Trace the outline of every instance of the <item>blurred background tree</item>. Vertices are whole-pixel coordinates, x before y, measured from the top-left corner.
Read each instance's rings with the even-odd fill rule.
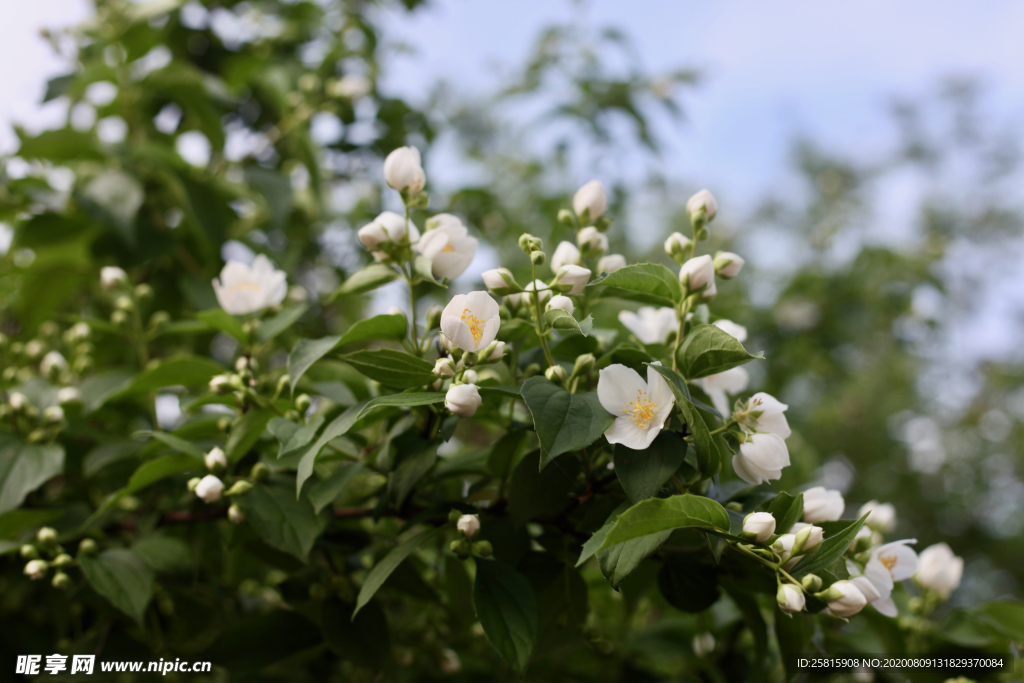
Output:
[[[66,125],[35,134],[19,129],[20,148],[2,166],[0,221],[12,227],[14,240],[0,264],[3,333],[14,340],[45,333],[46,321],[107,316],[95,308],[100,266],[118,264],[155,290],[154,307],[180,320],[215,305],[210,282],[227,258],[266,253],[307,289],[310,306],[295,328],[310,337],[337,331],[363,315],[360,300],[336,288],[368,259],[355,241],[355,230],[388,205],[378,180],[383,157],[396,146],[415,144],[430,158],[437,139],[475,181],[438,190],[434,204],[460,214],[491,246],[455,287],[464,291],[527,230],[554,244],[570,235],[555,219],[574,188],[591,175],[607,180],[613,190],[612,250],[671,264],[659,241],[687,224],[683,202],[698,186],[661,173],[659,125],[686,125],[686,101],[700,77],[694,69],[648,74],[621,32],[583,25],[553,26],[538,37],[530,59],[484,97],[467,95],[443,82],[421,103],[379,89],[389,11],[430,12],[420,2],[319,2],[272,0],[131,3],[124,0],[99,0],[89,23],[47,36],[68,62],[68,73],[49,82],[45,98],[67,100]],[[796,258],[751,269],[741,285],[723,294],[770,362],[754,372],[752,385],[790,404],[793,461],[782,484],[814,479],[843,491],[852,505],[876,498],[897,503],[901,536],[917,536],[922,546],[944,538],[967,560],[965,585],[952,606],[1020,594],[1024,484],[1021,479],[1024,406],[1021,363],[988,363],[961,352],[961,339],[977,334],[971,313],[983,296],[998,295],[998,273],[1017,267],[1021,219],[1007,187],[1020,165],[1015,141],[977,111],[985,92],[974,82],[952,80],[924,98],[893,103],[894,146],[871,159],[846,159],[811,139],[794,141],[793,162],[803,185],[790,197],[773,197],[743,217],[725,209],[711,232],[715,246],[746,254],[777,242]],[[740,614],[728,600],[700,617],[676,611],[654,589],[654,575],[632,576],[619,594],[591,590],[591,615],[579,634],[552,631],[531,674],[539,680],[653,680],[686,672],[713,680],[718,670],[690,665],[708,661],[706,631],[736,637]],[[424,680],[453,671],[448,646],[462,654],[467,673],[493,680],[484,646],[467,629],[409,599],[432,591],[409,576],[393,600],[404,617],[389,624],[398,662]],[[48,652],[55,620],[74,620],[3,586],[3,653]],[[886,216],[874,206],[879,188],[905,185],[921,198],[914,231],[896,244],[876,240]],[[157,339],[161,352],[214,349],[225,340],[188,324],[175,324]],[[94,436],[86,426],[68,442],[68,481],[81,477]],[[325,662],[307,656],[299,670],[273,667],[265,680],[328,679]],[[119,344],[96,343],[81,359],[82,371],[111,364],[125,354]],[[167,639],[199,652],[224,626],[203,621],[194,634],[168,633]],[[866,651],[885,651],[890,631],[853,630],[842,637],[867,639]],[[132,423],[146,416],[104,407],[93,419]],[[745,680],[747,663],[719,662],[729,680]],[[341,656],[357,664],[376,651],[371,643]],[[618,173],[626,159],[643,159],[644,175]],[[123,637],[112,650],[132,654],[141,646]],[[198,434],[212,419],[189,418]],[[372,306],[392,304],[386,288]],[[65,639],[75,636],[67,624],[56,627]],[[599,312],[611,321],[615,303]]]

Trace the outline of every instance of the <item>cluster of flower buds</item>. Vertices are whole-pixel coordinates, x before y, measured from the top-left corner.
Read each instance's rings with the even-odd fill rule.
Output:
[[[449,516],[449,520],[456,523],[456,527],[459,537],[451,542],[450,549],[461,559],[466,559],[471,556],[486,558],[494,554],[491,542],[484,540],[475,541],[471,540],[478,534],[481,527],[479,516],[475,514],[463,514],[457,510],[452,510]]]
[[[59,543],[57,531],[49,527],[42,527],[37,532],[34,544],[30,543],[20,546],[20,557],[27,561],[22,572],[32,580],[44,579],[52,569],[54,573],[50,583],[54,588],[65,590],[71,586],[71,579],[65,570],[77,564],[77,560],[71,557]],[[97,552],[96,542],[87,538],[79,543],[78,556],[92,555]]]

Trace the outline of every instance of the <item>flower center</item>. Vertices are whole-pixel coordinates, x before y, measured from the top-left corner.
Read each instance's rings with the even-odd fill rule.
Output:
[[[635,425],[643,429],[647,429],[654,416],[654,411],[658,406],[647,398],[647,393],[642,390],[638,389],[638,395],[635,401],[626,404],[626,408],[621,411],[628,416]]]
[[[468,327],[473,337],[476,344],[479,344],[482,337],[485,321],[473,315],[468,307],[462,313],[461,319]]]
[[[894,554],[889,556],[880,556],[879,559],[880,561],[886,568],[890,573],[891,576],[893,568],[897,562],[897,558]]]
[[[442,252],[443,253],[452,253],[456,251],[454,247],[450,242],[443,247]]]
[[[262,290],[259,285],[249,282],[240,282],[230,287],[229,291],[233,294],[238,293],[242,291],[246,291],[258,293]]]

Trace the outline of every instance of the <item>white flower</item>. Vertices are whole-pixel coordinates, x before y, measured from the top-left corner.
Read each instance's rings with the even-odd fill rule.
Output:
[[[857,514],[858,518],[866,513],[869,515],[865,523],[870,527],[884,533],[890,532],[895,528],[896,522],[896,511],[894,506],[889,503],[879,503],[878,501],[872,500],[862,506]]]
[[[677,331],[678,319],[675,309],[670,307],[660,307],[642,306],[636,313],[626,310],[619,312],[618,320],[644,344],[664,343],[671,332]]]
[[[229,261],[222,270],[219,279],[213,280],[213,286],[220,306],[227,312],[234,315],[243,315],[256,312],[268,307],[280,304],[287,294],[287,282],[285,272],[276,269],[270,260],[265,255],[257,255],[251,266],[237,261]]]
[[[384,174],[387,184],[394,189],[401,191],[406,190],[413,195],[423,190],[425,183],[425,174],[421,164],[421,158],[419,150],[414,147],[407,146],[395,149],[387,157],[384,164]]]
[[[747,328],[730,320],[724,319],[719,319],[712,324],[735,338],[741,343],[746,341],[748,335]]]
[[[50,424],[55,424],[61,422],[65,419],[65,414],[63,409],[59,406],[49,406],[44,409],[42,415],[44,421]]]
[[[580,295],[588,282],[591,274],[591,270],[575,265],[566,265],[557,270],[557,274],[556,281],[558,285],[567,286],[571,286],[571,288],[567,293],[572,296]]]
[[[564,310],[571,315],[574,313],[574,305],[572,301],[569,297],[562,295],[555,295],[546,306],[547,310],[556,309]]]
[[[700,297],[701,300],[711,300],[715,298],[717,294],[717,288],[716,281],[712,280],[708,286],[701,292]]]
[[[743,411],[744,416],[740,422],[748,429],[755,432],[763,432],[776,434],[784,439],[788,438],[792,433],[784,413],[788,409],[788,405],[784,404],[765,392],[758,392],[749,399]]]
[[[215,447],[203,457],[207,469],[211,470],[226,469],[227,465],[226,457],[224,452],[220,447]]]
[[[61,405],[78,402],[81,400],[81,395],[79,389],[75,387],[63,387],[58,391],[57,396],[58,401]]]
[[[745,264],[745,260],[737,254],[730,252],[717,252],[713,261],[717,276],[727,280],[737,276]]]
[[[24,574],[33,580],[37,580],[43,578],[47,573],[49,565],[45,560],[37,559],[28,561],[24,568]]]
[[[405,241],[408,235],[408,243],[414,243],[418,241],[419,235],[418,229],[413,225],[411,221],[407,222],[405,218],[393,212],[385,211],[380,214],[370,223],[360,228],[357,234],[360,241],[366,248],[372,251],[377,251],[382,244],[389,242],[399,243]]]
[[[664,249],[667,254],[674,258],[684,257],[690,251],[691,240],[679,232],[674,232],[664,241]]]
[[[917,555],[907,544],[916,543],[916,539],[906,539],[882,545],[873,551],[862,575],[851,579],[872,606],[885,616],[896,617],[897,611],[891,595],[895,582],[910,578],[916,570],[918,561]],[[848,563],[848,569],[853,564]]]
[[[194,491],[199,498],[208,503],[212,503],[218,501],[221,497],[223,489],[223,482],[217,477],[213,475],[205,475],[196,485]]]
[[[845,507],[845,502],[841,493],[836,490],[829,490],[819,486],[807,490],[803,494],[804,505],[803,520],[809,523],[838,520],[843,514]]]
[[[597,266],[598,272],[610,273],[626,266],[627,264],[625,257],[619,254],[609,254],[599,259]]]
[[[24,394],[14,391],[16,392],[10,392],[8,398],[8,403],[13,410],[18,411],[26,407],[29,403],[27,398]]]
[[[824,539],[824,532],[823,528],[805,523],[796,522],[791,529],[791,533],[797,535],[806,528],[810,528],[807,538],[804,543],[802,552],[807,552],[817,547]]]
[[[582,251],[601,252],[605,252],[608,248],[608,239],[606,235],[602,233],[594,226],[589,226],[584,228],[577,233],[577,244]]]
[[[581,254],[578,248],[570,242],[562,240],[556,248],[551,258],[550,265],[553,272],[558,273],[563,266],[570,265],[579,265],[581,261]]]
[[[835,615],[841,617],[847,617],[852,616],[860,612],[867,603],[865,596],[860,591],[855,584],[850,581],[842,580],[832,584],[830,590],[834,589],[840,596],[828,602],[828,608]]]
[[[613,424],[604,434],[610,444],[620,443],[634,450],[643,450],[649,447],[663,427],[674,405],[674,398],[664,378],[650,366],[646,383],[635,370],[620,364],[612,364],[600,371],[597,392],[599,401],[604,408],[616,418]]]
[[[466,227],[458,217],[446,213],[436,215],[427,221],[427,231],[416,244],[416,250],[432,261],[431,267],[434,277],[453,279],[462,274],[471,263],[476,253],[478,245],[477,239],[469,235]]]
[[[444,357],[442,358],[438,358],[435,363],[434,370],[435,375],[441,378],[449,378],[455,375],[454,365],[450,357]]]
[[[479,530],[481,525],[480,523],[479,516],[475,514],[464,514],[457,521],[457,529],[467,538],[472,538]]]
[[[372,85],[368,78],[358,75],[351,74],[345,76],[330,84],[329,89],[329,94],[333,96],[349,99],[354,101],[360,99],[370,93]]]
[[[732,412],[730,408],[729,396],[744,392],[749,382],[749,375],[746,369],[742,367],[737,367],[694,380],[691,383],[702,389],[711,400],[713,405],[723,418],[727,420]]]
[[[575,213],[583,219],[596,220],[604,214],[607,208],[607,196],[603,185],[597,180],[591,180],[578,189],[574,196],[573,207]]]
[[[62,354],[57,351],[49,351],[43,358],[40,364],[40,372],[46,376],[51,375],[54,371],[63,372],[68,369],[68,363]]]
[[[962,578],[964,562],[962,558],[955,555],[949,546],[945,543],[940,543],[927,547],[920,555],[918,568],[915,575],[916,582],[926,589],[934,591],[946,597],[959,586]]]
[[[476,371],[472,369],[466,369],[463,373],[462,377],[463,381],[467,384],[473,385],[477,384],[478,379],[478,375]]]
[[[744,519],[742,528],[744,536],[751,538],[762,544],[769,539],[775,532],[776,526],[776,521],[772,514],[767,512],[755,512],[747,515]]]
[[[102,287],[106,289],[114,289],[128,282],[127,273],[121,268],[113,266],[102,267],[100,274],[100,279]]]
[[[781,584],[777,594],[777,601],[781,609],[790,612],[799,612],[803,610],[805,605],[805,598],[802,590],[798,587],[792,584]]]
[[[687,201],[686,208],[688,214],[691,218],[698,213],[703,213],[708,221],[711,221],[717,213],[717,202],[712,194],[708,190],[704,189],[695,194]]]
[[[695,293],[714,286],[714,277],[715,273],[711,256],[706,254],[688,260],[682,265],[680,273],[680,282],[688,293]]]
[[[492,293],[496,290],[502,290],[510,287],[514,280],[511,271],[506,268],[490,269],[482,273],[482,279],[485,285]]]
[[[739,477],[748,483],[756,485],[768,481],[780,478],[782,469],[790,464],[790,460],[788,450],[783,439],[775,434],[754,434],[745,442],[740,445],[740,453],[733,456],[732,462],[734,470]]]
[[[450,412],[459,417],[466,418],[472,417],[479,408],[482,402],[478,389],[474,384],[461,384],[454,385],[448,389],[445,399],[445,406]]]
[[[451,343],[465,351],[478,351],[487,346],[494,340],[500,326],[499,307],[495,300],[485,291],[478,291],[463,295],[456,295],[443,310],[441,317],[441,331]]]

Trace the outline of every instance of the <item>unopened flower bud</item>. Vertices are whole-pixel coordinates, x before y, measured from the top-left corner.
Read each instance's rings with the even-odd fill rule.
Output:
[[[204,461],[207,468],[212,471],[217,471],[226,469],[227,465],[227,461],[224,451],[219,447],[214,447],[212,450],[205,454]]]
[[[71,586],[71,578],[65,572],[57,572],[51,581],[52,587],[59,590],[65,590]]]
[[[589,226],[577,232],[577,244],[582,251],[590,253],[604,253],[608,248],[608,238],[594,226]]]
[[[801,584],[805,591],[809,593],[815,593],[821,590],[822,580],[817,574],[808,574],[801,578]]]
[[[134,288],[134,295],[136,299],[141,302],[146,302],[152,299],[154,293],[152,287],[147,284],[143,283],[138,285]]]
[[[493,556],[493,545],[488,541],[482,540],[472,544],[472,552],[480,557],[487,558]]]
[[[425,185],[425,173],[421,164],[421,158],[419,150],[414,147],[407,146],[398,148],[389,153],[384,164],[384,174],[387,184],[394,189],[412,194],[416,194],[422,191]]]
[[[30,405],[27,398],[21,392],[11,392],[8,397],[8,404],[14,411],[21,411],[25,409]]]
[[[60,423],[64,420],[65,416],[63,409],[59,406],[50,406],[43,410],[43,421],[51,425]]]
[[[122,310],[115,310],[111,315],[110,320],[113,325],[120,327],[124,327],[130,322],[130,318],[126,312]]]
[[[505,342],[501,341],[496,341],[481,351],[479,355],[486,362],[493,362],[499,360],[504,356],[505,350]]]
[[[542,240],[527,233],[523,233],[518,240],[519,247],[528,255],[535,251],[542,250],[543,246]]]
[[[58,390],[57,397],[58,401],[61,405],[65,405],[81,402],[81,395],[79,389],[75,387],[64,387]]]
[[[253,489],[253,484],[249,481],[240,479],[233,484],[225,493],[224,495],[231,497],[244,495]]]
[[[530,257],[531,263],[535,266],[540,266],[544,264],[546,259],[545,253],[542,251],[535,251],[530,253]]]
[[[744,259],[736,254],[731,252],[723,252],[721,251],[716,253],[713,263],[717,276],[726,280],[734,278],[738,275],[745,263]]]
[[[102,287],[109,290],[115,289],[127,283],[128,278],[126,272],[121,268],[114,266],[110,266],[101,268],[100,278]]]
[[[208,504],[218,501],[221,497],[223,492],[223,482],[217,477],[213,475],[206,475],[194,486],[194,494]]]
[[[268,481],[272,473],[270,468],[264,462],[257,462],[250,471],[250,478],[254,481]]]
[[[98,547],[94,539],[86,538],[79,543],[78,550],[78,555],[86,556],[95,555],[98,551]]]
[[[562,295],[556,295],[549,301],[546,307],[547,310],[557,309],[562,310],[572,315],[574,311],[574,303],[569,297]]]
[[[462,418],[468,418],[473,416],[482,404],[482,399],[480,396],[478,388],[473,384],[460,384],[451,386],[446,394],[445,401],[446,408],[453,414]]]
[[[567,374],[564,368],[559,365],[554,365],[545,370],[545,378],[552,382],[560,384],[565,381]]]
[[[666,253],[680,264],[685,262],[689,254],[691,240],[678,232],[674,232],[664,241],[664,249]]]
[[[237,504],[232,504],[228,510],[227,516],[230,521],[235,524],[242,524],[245,520],[245,516],[241,509]]]
[[[625,257],[619,254],[610,254],[603,256],[598,262],[597,267],[598,273],[610,273],[626,266],[627,264]]]
[[[579,188],[573,197],[573,208],[581,223],[585,225],[601,217],[607,209],[607,195],[603,186],[598,180],[592,180]]]
[[[166,311],[156,311],[150,316],[148,324],[150,329],[155,331],[164,329],[170,322],[171,320],[170,314]]]
[[[557,215],[558,221],[564,226],[570,228],[575,228],[575,221],[573,212],[567,209],[560,209]]]
[[[571,376],[582,376],[592,371],[596,362],[595,356],[590,353],[582,354],[576,358]]]
[[[218,394],[225,394],[230,392],[233,390],[231,378],[230,376],[223,374],[219,374],[210,379],[208,387],[211,391]]]
[[[805,598],[803,593],[799,587],[791,584],[781,584],[778,589],[776,599],[780,608],[788,612],[799,612],[803,610],[805,605]]]
[[[199,477],[192,477],[187,483],[187,488],[189,492],[194,492],[196,488],[201,480]]]
[[[755,512],[747,515],[744,520],[742,529],[743,537],[760,543],[764,543],[775,533],[776,525],[776,521],[771,513],[765,512]]]
[[[441,317],[443,312],[443,306],[435,305],[428,310],[425,317],[425,329],[428,331],[440,328]]]
[[[56,530],[50,527],[41,527],[38,531],[36,536],[37,542],[43,545],[51,545],[56,544],[58,536]]]
[[[444,378],[454,377],[455,371],[455,365],[453,361],[450,357],[443,357],[436,360],[434,368],[434,374],[439,377]]]
[[[44,578],[49,568],[48,563],[40,559],[35,559],[27,563],[24,568],[24,574],[33,580],[38,580]]]
[[[304,413],[310,408],[311,404],[311,397],[307,394],[303,393],[295,398],[295,407],[300,413]]]
[[[19,553],[21,558],[28,560],[37,559],[40,557],[37,549],[34,545],[26,544],[20,547]]]
[[[704,189],[693,195],[687,202],[686,207],[687,213],[693,223],[700,226],[707,222],[713,220],[717,213],[717,202],[714,197],[708,190]]]
[[[828,604],[829,610],[835,615],[841,617],[848,617],[858,613],[868,602],[861,591],[850,581],[842,580],[834,583],[826,593],[830,593],[830,599],[823,598]]]
[[[457,530],[467,538],[471,538],[480,530],[480,523],[479,516],[475,514],[467,514],[460,516],[457,522]]]
[[[461,559],[467,559],[470,553],[470,545],[463,537],[452,541],[450,544],[451,551],[457,555]]]
[[[680,273],[680,283],[687,293],[694,293],[703,291],[713,286],[715,273],[711,256],[706,254],[688,260],[683,264]]]
[[[463,383],[468,384],[477,384],[478,380],[478,375],[476,371],[471,369],[468,369],[463,372],[462,377]]]
[[[450,510],[448,517],[448,522],[456,522],[464,515],[461,511],[456,508]]]
[[[135,305],[130,296],[122,295],[117,297],[114,303],[116,309],[122,311],[130,311],[134,309]]]
[[[539,363],[530,363],[524,368],[523,373],[523,377],[526,379],[535,376],[541,372],[541,367]]]
[[[52,566],[59,568],[68,566],[74,563],[73,558],[69,554],[65,553],[60,553],[52,562]]]

